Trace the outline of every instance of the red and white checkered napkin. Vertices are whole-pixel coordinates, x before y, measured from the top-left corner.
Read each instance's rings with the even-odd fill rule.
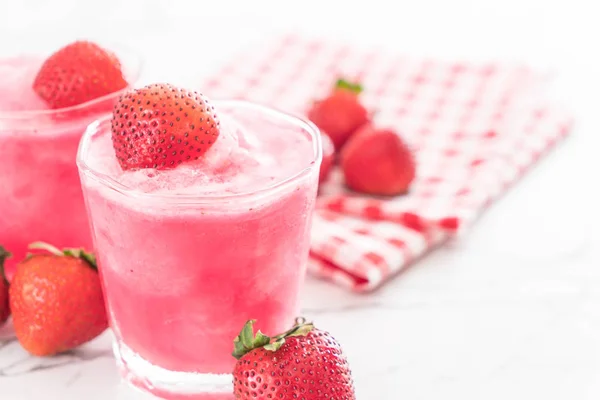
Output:
[[[500,195],[548,150],[570,132],[571,116],[541,102],[542,78],[525,67],[494,64],[443,63],[432,60],[414,60],[378,51],[353,49],[347,46],[289,35],[242,55],[205,82],[203,87],[208,96],[220,98],[245,98],[304,115],[311,101],[326,94],[338,76],[360,80],[365,88],[362,98],[366,106],[374,112],[376,125],[391,127],[400,132],[415,150],[417,161],[417,178],[408,195],[390,199],[381,199],[353,194],[345,191],[340,171],[334,171],[332,178],[322,187],[313,224],[310,271],[357,291],[373,290],[410,263],[472,222],[484,208]]]

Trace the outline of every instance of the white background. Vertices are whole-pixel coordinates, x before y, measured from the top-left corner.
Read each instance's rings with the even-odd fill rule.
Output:
[[[569,180],[582,180],[594,171],[590,164],[596,161],[597,138],[600,124],[597,119],[600,84],[600,6],[593,0],[383,0],[356,1],[322,0],[114,0],[92,1],[70,0],[0,0],[0,47],[26,40],[50,38],[65,41],[80,37],[94,37],[126,43],[140,51],[146,59],[145,81],[172,81],[176,83],[197,77],[213,69],[241,48],[258,43],[261,39],[282,31],[302,31],[382,47],[407,54],[451,58],[520,60],[558,73],[555,88],[559,99],[573,109],[578,118],[578,149],[571,161],[579,164],[580,170],[568,168]],[[583,196],[572,193],[569,200],[579,206],[597,192],[592,178],[591,184],[579,189],[593,192]],[[560,188],[562,193],[571,192],[565,188]]]
[[[436,399],[504,399],[591,400],[600,398],[600,241],[598,205],[600,201],[600,11],[595,0],[552,1],[548,0],[410,0],[329,1],[243,0],[182,1],[136,0],[74,1],[54,0],[24,1],[0,0],[0,46],[34,38],[100,37],[125,42],[138,49],[148,61],[144,80],[186,81],[212,69],[240,48],[283,30],[298,30],[380,46],[408,54],[450,58],[523,60],[556,72],[555,97],[572,109],[577,119],[575,133],[495,206],[478,223],[466,236],[435,253],[379,292],[368,296],[352,295],[325,283],[308,280],[304,309],[343,340],[355,371],[359,400]],[[116,380],[111,361],[102,361],[95,367],[108,371],[104,377],[90,364],[55,370],[48,376],[41,371],[15,378],[0,378],[0,390],[7,390],[9,400],[66,399],[113,399]],[[60,386],[78,372],[77,385]]]

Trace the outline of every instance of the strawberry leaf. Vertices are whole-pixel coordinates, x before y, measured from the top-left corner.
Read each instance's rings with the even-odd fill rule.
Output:
[[[262,347],[270,343],[271,339],[270,337],[265,335],[259,330],[256,335],[256,336],[253,341],[253,348],[257,348]]]
[[[95,255],[91,253],[86,252],[83,248],[79,249],[71,248],[67,248],[62,251],[64,256],[69,256],[81,259],[86,262],[87,262],[89,266],[93,269],[97,270],[97,263]]]
[[[238,335],[234,340],[234,350],[232,354],[236,359],[240,359],[243,355],[247,353],[246,349],[241,342]]]
[[[244,347],[248,349],[252,348],[253,342],[253,338],[254,334],[253,325],[256,321],[255,320],[251,320],[246,323],[241,332],[239,336],[241,342]]]
[[[338,79],[335,85],[335,89],[339,89],[346,90],[350,91],[356,94],[360,94],[363,90],[363,87],[358,83],[351,82],[344,79]]]
[[[288,337],[299,336],[306,336],[310,331],[314,329],[314,324],[310,322],[308,323],[302,318],[298,318],[293,328],[279,335],[275,336],[275,339],[280,339]]]
[[[96,270],[98,269],[97,264],[96,256],[92,253],[87,252],[83,249],[81,249],[80,258],[81,258],[89,264],[92,268]]]
[[[248,353],[256,349],[261,348],[271,351],[276,351],[280,349],[288,337],[299,336],[305,336],[314,329],[313,323],[306,323],[303,318],[298,318],[293,328],[283,333],[272,338],[264,334],[259,330],[255,337],[253,326],[256,321],[252,320],[247,321],[240,333],[234,340],[234,350],[231,354],[237,359],[239,359]]]
[[[92,269],[97,270],[97,263],[95,255],[92,253],[87,252],[82,248],[68,248],[61,250],[49,244],[42,242],[35,242],[29,245],[29,249],[36,249],[45,250],[50,253],[57,256],[62,256],[73,257],[78,258],[86,262]],[[32,255],[28,254],[28,259]]]
[[[281,347],[285,342],[285,338],[281,338],[271,343],[264,346],[265,349],[269,351],[276,351],[280,349]]]
[[[314,329],[314,325],[311,323],[307,323],[302,325],[298,325],[287,334],[286,337],[301,336],[306,336],[310,331]]]
[[[239,335],[234,340],[234,350],[232,354],[237,360],[252,350],[262,347],[270,342],[271,338],[258,331],[255,337],[253,326],[256,321],[254,320],[247,321]]]

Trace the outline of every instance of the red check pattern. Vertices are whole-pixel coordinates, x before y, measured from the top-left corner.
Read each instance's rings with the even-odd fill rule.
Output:
[[[427,252],[473,222],[480,213],[514,183],[543,155],[569,133],[572,123],[569,115],[545,103],[540,93],[544,86],[544,78],[526,67],[496,64],[445,63],[432,60],[415,60],[380,51],[355,49],[344,45],[290,35],[277,39],[234,60],[205,82],[203,88],[209,96],[219,98],[243,98],[304,115],[312,101],[326,94],[338,76],[360,80],[365,88],[362,98],[366,106],[373,111],[375,124],[398,130],[414,149],[417,161],[417,177],[408,195],[390,199],[382,199],[354,194],[344,188],[341,171],[334,171],[331,178],[321,187],[316,214],[313,221],[310,272],[357,291],[367,291],[376,288]]]

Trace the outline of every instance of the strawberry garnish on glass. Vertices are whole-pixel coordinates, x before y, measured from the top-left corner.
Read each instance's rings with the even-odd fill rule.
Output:
[[[152,84],[141,89],[133,90],[123,95],[115,106],[112,121],[112,139],[117,159],[123,170],[144,168],[167,169],[174,168],[184,162],[198,160],[215,142],[219,135],[219,120],[212,105],[202,94],[178,88],[168,84]]]
[[[50,56],[42,65],[33,83],[34,91],[54,109],[65,108],[85,103],[102,97],[126,88],[128,84],[124,76],[119,59],[109,51],[92,42],[86,41],[77,41],[60,49]]]

